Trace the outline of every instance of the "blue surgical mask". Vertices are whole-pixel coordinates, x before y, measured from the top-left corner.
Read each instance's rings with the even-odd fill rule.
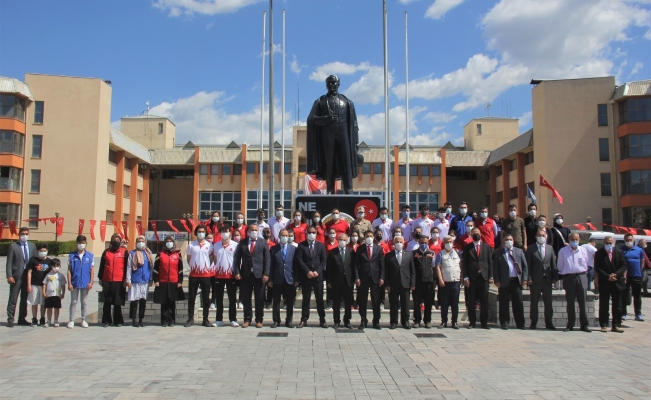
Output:
[[[405,211],[404,213],[403,211],[403,215],[405,218],[409,218],[410,214],[410,212]]]
[[[608,244],[603,247],[607,250],[605,251],[612,251],[613,247],[613,245]]]
[[[569,243],[572,248],[577,248],[579,243],[576,241],[570,241],[570,243]]]
[[[421,251],[425,252],[428,248],[428,245],[424,243],[419,245]]]

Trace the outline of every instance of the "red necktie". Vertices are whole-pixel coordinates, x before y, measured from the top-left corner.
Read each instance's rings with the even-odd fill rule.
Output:
[[[478,257],[480,256],[480,245],[476,245],[477,258]]]
[[[371,259],[371,246],[370,248],[367,244],[367,250],[369,262]]]
[[[253,254],[255,247],[255,242],[254,240],[251,244],[250,253]]]
[[[608,252],[609,258],[609,259],[612,263],[612,252]]]

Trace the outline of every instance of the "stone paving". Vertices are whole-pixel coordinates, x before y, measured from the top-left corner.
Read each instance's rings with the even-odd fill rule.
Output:
[[[413,398],[434,399],[544,399],[565,398],[616,399],[651,398],[651,322],[627,321],[625,333],[591,333],[536,330],[467,330],[465,321],[459,330],[387,329],[388,321],[384,321],[382,331],[368,329],[362,333],[337,333],[332,329],[316,328],[316,316],[305,329],[235,328],[174,327],[163,328],[153,325],[142,328],[101,328],[94,324],[88,329],[0,327],[0,398],[134,398],[355,399]],[[8,284],[0,286],[1,316],[4,324]],[[259,332],[289,332],[286,338],[258,338]],[[443,333],[446,338],[417,338],[414,333]],[[651,317],[651,299],[644,298],[643,311]],[[66,297],[62,314],[66,314],[69,301]],[[360,319],[354,314],[354,323]]]

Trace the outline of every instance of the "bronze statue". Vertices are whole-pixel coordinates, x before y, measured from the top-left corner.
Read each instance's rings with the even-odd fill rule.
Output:
[[[329,94],[322,96],[314,102],[310,113],[307,119],[307,173],[315,175],[317,179],[326,181],[328,194],[333,193],[336,179],[341,179],[344,193],[352,194],[352,180],[358,176],[358,163],[363,163],[363,158],[358,152],[358,128],[356,114],[353,102],[337,92],[341,82],[337,76],[332,75],[325,79]]]

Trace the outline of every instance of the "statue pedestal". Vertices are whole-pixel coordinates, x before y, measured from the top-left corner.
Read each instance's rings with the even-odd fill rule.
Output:
[[[302,212],[307,219],[311,219],[314,212],[318,210],[321,214],[321,218],[325,222],[330,219],[329,216],[332,210],[336,207],[340,212],[341,216],[349,223],[355,219],[356,209],[361,206],[365,207],[366,211],[366,218],[372,221],[379,216],[379,209],[381,206],[381,200],[380,196],[374,195],[335,194],[331,195],[296,195],[294,201],[294,210]]]

